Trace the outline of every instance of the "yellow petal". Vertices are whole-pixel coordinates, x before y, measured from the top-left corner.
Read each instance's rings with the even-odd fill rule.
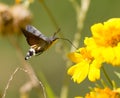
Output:
[[[71,60],[72,61],[76,63],[79,63],[81,61],[82,57],[80,53],[72,52],[73,53],[69,53],[68,56]]]
[[[80,83],[87,77],[89,68],[89,63],[84,60],[83,61],[75,65],[70,68],[69,67],[68,74],[72,76],[72,78],[74,81],[75,82]]]
[[[99,79],[100,79],[100,69],[91,64],[90,67],[88,75],[88,79],[93,82]]]
[[[77,98],[84,98],[80,96],[76,96],[78,97],[74,97]]]
[[[91,26],[91,31],[94,37],[97,38],[101,36],[99,35],[103,35],[104,31],[103,33],[104,29],[103,31],[104,27],[105,26],[101,23],[96,23],[98,24],[93,24],[95,25]]]

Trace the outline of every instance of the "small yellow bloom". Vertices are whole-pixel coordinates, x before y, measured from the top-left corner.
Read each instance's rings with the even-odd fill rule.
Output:
[[[72,76],[72,79],[75,81],[73,82],[81,83],[88,75],[89,80],[94,82],[96,80],[100,78],[100,72],[101,62],[96,59],[92,58],[89,51],[86,50],[86,48],[80,48],[80,49],[73,53],[70,53],[69,56],[72,61],[76,63],[78,63],[68,69],[68,74]]]
[[[87,94],[86,94],[85,98],[120,98],[120,93],[116,92],[115,92],[109,88],[108,89],[107,87],[103,89],[99,88],[94,88],[94,90]]]

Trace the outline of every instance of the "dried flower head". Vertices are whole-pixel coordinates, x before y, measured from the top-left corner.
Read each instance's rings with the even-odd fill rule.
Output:
[[[13,22],[14,32],[20,32],[20,28],[24,28],[27,24],[30,24],[31,19],[32,19],[30,11],[25,7],[21,5],[15,5],[11,7],[11,11],[14,21]]]
[[[22,28],[26,26],[28,24],[30,24],[32,17],[31,13],[30,12],[27,8],[22,5],[14,5],[10,7],[10,6],[3,4],[0,3],[0,34],[3,35],[19,34],[21,33],[20,28]]]
[[[5,34],[10,31],[11,31],[12,28],[13,18],[9,8],[10,7],[4,4],[0,4],[0,33]]]

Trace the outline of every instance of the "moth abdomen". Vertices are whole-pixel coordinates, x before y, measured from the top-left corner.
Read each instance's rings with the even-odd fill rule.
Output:
[[[31,47],[27,53],[26,58],[25,56],[25,60],[28,60],[30,58],[32,58],[30,57],[36,54],[34,49],[32,48]]]

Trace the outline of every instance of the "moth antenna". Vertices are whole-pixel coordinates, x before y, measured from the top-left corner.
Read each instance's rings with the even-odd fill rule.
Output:
[[[69,39],[63,38],[56,38],[59,39],[65,40],[68,41],[76,50],[77,48]],[[56,34],[60,32],[60,28],[58,28],[58,30],[54,33],[53,37],[55,37]]]
[[[60,39],[68,41],[77,51],[77,47],[68,39],[64,38],[57,38]]]
[[[60,28],[59,27],[55,33],[54,33],[53,37],[55,37],[56,34],[60,32]]]

